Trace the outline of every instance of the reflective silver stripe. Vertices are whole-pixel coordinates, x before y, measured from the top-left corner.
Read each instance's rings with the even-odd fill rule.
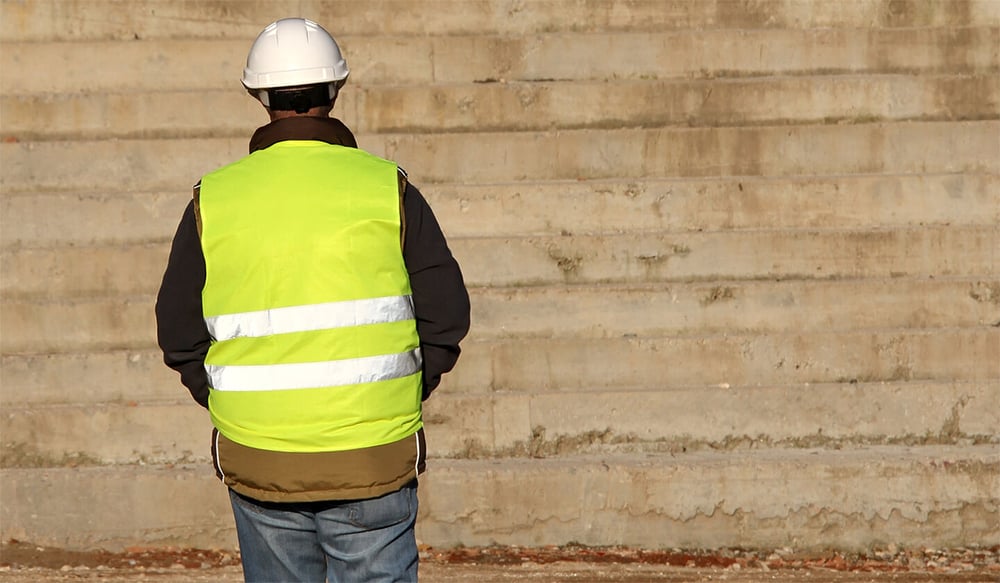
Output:
[[[310,363],[229,366],[225,365],[205,365],[212,388],[219,391],[272,391],[349,385],[389,380],[415,374],[421,370],[422,360],[420,348],[405,353]]]
[[[421,454],[419,429],[414,435],[416,442],[416,451],[417,453],[415,463],[415,476],[420,474],[419,468],[420,466]]]
[[[220,476],[222,476],[222,480],[225,481],[225,473],[221,465],[221,455],[219,452],[219,441],[221,433],[216,429],[214,432],[215,441],[214,439],[214,456],[215,466]]]
[[[244,337],[258,337],[280,334],[393,322],[414,319],[412,296],[406,295],[276,308],[265,310],[214,316],[205,318],[209,332],[215,340],[221,341]]]

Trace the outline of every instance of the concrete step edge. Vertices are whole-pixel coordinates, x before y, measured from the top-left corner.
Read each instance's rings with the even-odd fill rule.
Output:
[[[910,446],[1000,444],[1000,408],[994,407],[999,380],[973,382],[944,382],[831,384],[735,389],[717,386],[662,390],[629,390],[469,394],[441,393],[423,404],[429,456],[435,459],[505,459],[559,457],[588,454],[730,452],[767,448],[801,449],[899,445]],[[67,466],[203,462],[209,461],[210,422],[207,412],[192,402],[119,403],[41,404],[5,407],[2,467],[63,467]],[[575,404],[569,410],[563,405],[569,400]]]
[[[623,335],[642,337],[670,334],[676,337],[705,336],[722,332],[768,334],[791,330],[859,333],[893,328],[922,331],[990,327],[1000,324],[1000,275],[944,280],[925,278],[812,282],[808,281],[652,284],[552,285],[529,288],[471,288],[472,320],[477,323],[467,340],[518,339],[614,338]],[[149,340],[155,295],[49,298],[7,296],[3,321],[9,332],[1,342],[5,351],[23,352],[40,346],[58,352],[117,343],[131,345]],[[68,326],[87,330],[85,334],[58,334]],[[859,309],[857,302],[843,298],[864,298],[871,312]],[[664,306],[664,310],[651,312],[643,306]],[[20,327],[33,320],[37,328]],[[115,322],[105,321],[112,313],[117,317]]]
[[[618,130],[681,129],[719,130],[813,126],[838,127],[878,124],[944,123],[953,122],[994,122],[1000,120],[1000,112],[990,111],[957,114],[948,112],[907,114],[903,115],[857,114],[831,115],[818,109],[816,115],[794,118],[772,117],[755,120],[732,119],[714,122],[705,118],[649,119],[649,113],[640,112],[632,119],[597,120],[567,123],[555,123],[552,118],[513,126],[503,122],[447,127],[443,124],[422,125],[401,123],[387,129],[368,132],[368,136],[397,136],[403,133],[427,136],[452,135],[510,134],[523,132],[614,131]],[[91,131],[0,131],[0,139],[7,143],[32,143],[119,140],[124,141],[155,140],[193,140],[226,138],[241,139],[259,124],[260,119],[250,123],[218,128],[199,126],[188,131],[178,131],[175,126],[168,129],[139,130],[120,133],[98,129]],[[738,117],[740,113],[726,113]]]
[[[1000,55],[994,50],[1000,28],[987,26],[920,29],[828,29],[803,31],[774,29],[734,31],[699,30],[659,33],[566,33],[530,35],[523,37],[488,35],[389,38],[343,37],[342,45],[352,66],[352,79],[369,83],[415,83],[446,80],[494,82],[507,79],[541,79],[677,77],[718,73],[722,75],[868,71],[903,72],[987,71],[998,67]],[[123,51],[121,41],[70,43],[74,51],[67,52],[63,43],[10,43],[1,55],[0,80],[15,92],[68,91],[73,87],[89,91],[120,87],[205,88],[234,86],[247,51],[248,41],[139,41],[128,43],[131,50]],[[33,67],[59,67],[64,74],[57,77],[32,77],[23,62]],[[106,63],[105,76],[90,75],[92,61]],[[963,51],[949,50],[959,35],[963,40]],[[773,51],[759,51],[762,46],[780,47]],[[726,48],[707,52],[707,46]],[[578,55],[566,60],[566,53]]]
[[[588,395],[619,394],[663,394],[675,391],[686,392],[725,390],[737,393],[743,391],[794,390],[798,387],[809,388],[822,392],[842,388],[848,385],[859,392],[874,390],[898,391],[916,387],[923,387],[933,391],[935,387],[953,387],[960,390],[986,386],[1000,386],[1000,377],[992,379],[969,380],[965,379],[945,380],[913,380],[841,382],[823,382],[786,385],[754,385],[702,384],[659,386],[623,386],[607,389],[580,387],[567,391],[548,389],[540,389],[536,391],[499,389],[484,393],[464,393],[441,391],[433,393],[434,400],[489,399],[491,395],[499,399],[510,397],[552,397],[569,394]],[[77,395],[64,395],[68,399],[55,402],[2,400],[3,408],[12,412],[46,409],[71,409],[100,408],[117,409],[143,407],[197,406],[179,383],[176,396],[145,396],[137,400],[116,398],[108,400],[71,400]],[[433,401],[425,401],[425,405]]]
[[[650,176],[737,176],[751,174],[770,176],[851,174],[855,173],[966,172],[996,173],[1000,168],[1000,160],[989,154],[997,147],[998,121],[978,122],[925,122],[831,126],[770,126],[755,128],[672,128],[505,133],[359,136],[360,143],[373,154],[392,159],[408,170],[415,184],[463,181],[482,183],[516,180]],[[188,190],[201,174],[245,156],[246,143],[242,140],[224,138],[191,140],[112,140],[104,142],[52,142],[0,144],[0,153],[7,162],[2,187],[18,190],[75,191],[108,187]],[[112,168],[94,168],[90,161],[96,155],[117,161]],[[846,142],[868,145],[829,155],[830,149]],[[472,157],[494,160],[490,165],[469,165],[456,161]],[[167,169],[156,164],[165,157],[172,157],[175,163]],[[50,159],[59,160],[59,165],[41,163]],[[601,147],[593,146],[599,136]]]
[[[463,131],[414,133],[409,132],[359,133],[355,135],[362,150],[365,142],[380,140],[402,140],[425,136],[463,138],[472,136],[479,138],[496,138],[518,136],[541,138],[553,136],[585,136],[597,133],[616,135],[669,132],[683,135],[708,132],[753,132],[771,130],[785,131],[789,129],[804,130],[851,130],[884,128],[897,129],[993,126],[1000,120],[1000,112],[990,113],[987,118],[970,120],[924,120],[895,122],[877,120],[846,124],[814,122],[799,124],[773,124],[721,126],[698,126],[674,125],[643,127],[579,128],[565,129],[551,128],[509,131],[498,130],[469,132]],[[240,142],[244,145],[249,143],[249,138],[255,128],[248,127],[238,136],[207,137],[157,138],[138,137],[134,138],[98,137],[88,139],[7,141],[3,143],[6,149],[39,146],[88,146],[107,142],[140,145],[179,142]],[[918,171],[890,171],[884,172],[871,172],[846,173],[830,172],[819,174],[792,174],[779,176],[759,175],[745,175],[751,178],[773,180],[777,179],[849,176],[909,176],[926,174]],[[658,180],[707,180],[716,177],[651,176],[642,178]],[[567,178],[539,178],[536,182],[553,183],[581,181]],[[958,171],[932,169],[925,173],[932,175],[962,174]],[[625,177],[594,177],[584,181],[620,181]],[[524,182],[517,180],[475,183],[479,184],[502,184]],[[461,181],[445,182],[434,184],[461,184]],[[732,179],[742,175],[732,175],[718,178]],[[979,169],[979,173],[997,174]]]
[[[570,336],[553,338],[548,336],[468,338],[462,341],[463,348],[513,347],[522,344],[541,344],[550,343],[599,345],[603,343],[629,345],[680,342],[702,343],[717,340],[732,342],[743,340],[762,339],[786,341],[804,337],[820,338],[842,336],[850,337],[899,336],[914,338],[924,338],[944,334],[965,334],[988,337],[995,334],[1000,341],[1000,327],[993,323],[986,323],[974,326],[944,326],[932,328],[881,327],[843,330],[779,330],[766,332],[750,331],[714,331],[707,333],[688,333],[670,334],[658,333],[646,336],[637,334],[626,334],[603,337],[588,337]],[[159,360],[160,353],[152,342],[144,345],[112,345],[61,351],[55,350],[38,351],[20,350],[0,353],[2,361],[44,358],[79,357],[113,354],[126,356],[139,354],[154,355],[154,360]]]
[[[544,178],[526,181],[504,181],[471,183],[457,182],[435,182],[424,196],[451,197],[470,196],[478,191],[486,191],[497,188],[505,188],[523,190],[532,188],[577,187],[648,184],[663,185],[762,184],[800,183],[879,180],[884,179],[932,180],[963,177],[1000,179],[1000,173],[981,171],[964,172],[956,171],[935,171],[915,172],[873,172],[817,174],[792,174],[779,176],[737,175],[713,177],[681,177],[661,176],[605,177],[579,180],[560,178]],[[58,197],[71,196],[87,199],[103,200],[152,196],[179,196],[176,192],[159,189],[152,190],[140,188],[133,190],[92,190],[39,192],[32,190],[3,189],[0,193],[0,200],[24,197]],[[188,195],[185,191],[181,200],[186,201]]]
[[[833,232],[798,230],[760,233],[751,231],[618,233],[574,236],[550,235],[478,238],[452,237],[449,244],[463,271],[467,285],[475,287],[542,287],[559,283],[605,283],[612,284],[691,283],[773,281],[819,281],[949,276],[992,278],[999,266],[991,259],[1000,234],[992,225],[958,226],[938,225],[919,228]],[[52,246],[43,248],[9,247],[3,253],[3,294],[22,297],[106,296],[112,291],[123,296],[152,294],[157,288],[167,262],[169,242],[147,245]],[[132,265],[131,271],[119,269],[114,265]],[[914,254],[912,249],[926,249],[926,253]],[[961,262],[953,250],[962,249]]]
[[[977,285],[989,287],[1000,282],[1000,274],[954,275],[950,274],[929,276],[909,274],[895,277],[878,278],[858,277],[812,278],[715,279],[639,282],[606,281],[554,282],[533,286],[467,284],[466,288],[472,296],[481,298],[490,296],[531,300],[543,295],[558,293],[568,295],[594,293],[621,293],[625,295],[679,291],[683,293],[723,286],[738,290],[780,290],[791,287],[839,289],[905,285],[921,287],[932,287]],[[52,304],[77,306],[96,303],[113,302],[143,304],[155,300],[156,290],[146,292],[73,294],[65,296],[45,296],[23,295],[9,293],[2,295],[6,305],[26,304],[43,306]],[[989,294],[982,300],[991,302],[993,295]]]
[[[248,43],[265,23],[289,13],[309,14],[320,23],[358,34],[426,34],[428,30],[440,35],[497,32],[508,34],[535,34],[558,28],[569,30],[609,29],[716,28],[724,29],[789,28],[960,26],[975,23],[994,25],[1000,21],[995,5],[989,0],[972,0],[965,12],[944,10],[914,10],[906,6],[890,8],[880,1],[855,2],[852,10],[842,11],[821,5],[805,8],[794,2],[771,3],[765,8],[733,2],[666,3],[660,2],[634,2],[615,11],[608,11],[604,2],[551,2],[528,9],[515,2],[492,2],[487,7],[462,1],[452,2],[425,14],[411,12],[407,18],[395,18],[397,11],[409,8],[412,4],[396,2],[366,2],[364,10],[357,11],[356,2],[271,2],[256,6],[230,1],[205,8],[205,19],[192,18],[191,6],[175,9],[154,0],[128,2],[127,8],[117,4],[91,2],[86,11],[81,8],[58,10],[58,0],[38,1],[15,8],[8,6],[10,20],[22,26],[2,29],[2,42],[15,42],[55,40],[72,41],[106,38],[123,39],[162,37],[212,38],[217,37],[244,37]],[[220,27],[215,19],[219,9],[235,13]],[[571,21],[564,17],[566,9],[577,12]]]
[[[783,546],[861,549],[890,539],[899,544],[947,546],[971,542],[996,545],[1000,538],[993,526],[1000,517],[995,498],[1000,463],[994,447],[867,448],[858,450],[788,452],[760,451],[737,455],[706,452],[676,456],[585,456],[552,460],[436,460],[421,480],[418,538],[433,546],[508,544],[620,544],[629,546],[698,548]],[[225,491],[206,466],[89,468],[49,470],[0,470],[6,503],[0,509],[0,536],[66,548],[119,548],[138,543],[209,548],[236,544]],[[80,512],[79,499],[87,499],[90,512]]]
[[[460,234],[446,235],[449,242],[530,241],[564,241],[650,239],[675,237],[681,239],[687,237],[762,235],[871,236],[875,237],[896,234],[918,234],[930,231],[942,233],[978,232],[989,233],[995,230],[993,221],[978,223],[955,224],[951,223],[932,223],[867,226],[821,227],[809,226],[778,228],[721,228],[712,230],[698,229],[671,230],[655,229],[632,230],[623,228],[604,231],[521,233],[482,234],[470,235]],[[32,251],[38,252],[68,250],[142,248],[153,249],[167,245],[172,241],[173,233],[164,233],[163,237],[120,240],[101,240],[84,243],[71,242],[37,243],[18,241],[9,243],[0,248],[0,254],[7,255]],[[827,277],[785,277],[774,275],[779,279],[827,279]],[[837,279],[868,279],[863,276],[837,276]],[[183,207],[178,207],[176,218],[179,222]],[[733,281],[726,278],[718,278],[718,281]],[[713,281],[698,279],[693,282]],[[448,231],[448,225],[444,225],[443,230]],[[955,274],[940,274],[947,277]]]
[[[622,343],[642,343],[648,348],[660,343],[695,343],[703,347],[717,340],[731,341],[733,337],[772,341],[778,337],[792,335],[793,331],[754,330],[740,329],[731,333],[713,329],[707,332],[685,331],[670,335],[658,330],[655,335],[647,336],[636,333],[615,334],[611,336],[553,337],[543,334],[534,334],[479,337],[475,335],[463,341],[463,347],[480,351],[501,350],[505,353],[498,357],[508,367],[509,353],[519,352],[519,345],[527,343],[536,344],[543,342],[555,344],[557,349],[562,349],[565,344],[586,342],[589,348],[594,348],[593,343],[603,342],[613,346]],[[43,357],[55,358],[125,353],[151,353],[155,348],[155,328],[150,327],[148,343],[104,341],[67,346],[52,346],[6,347],[0,355],[3,359],[35,359]],[[998,320],[965,327],[862,328],[835,330],[825,334],[848,337],[890,335],[919,338],[935,334],[955,335],[964,332],[974,340],[982,340],[988,345],[976,355],[987,358],[997,342],[989,343],[989,337],[1000,325]],[[910,372],[886,369],[884,378],[858,374],[838,377],[838,381],[847,382],[859,379],[869,381],[887,381],[911,378],[922,380],[941,380],[934,376],[909,376]],[[973,368],[963,370],[974,378],[983,378],[996,374],[995,367],[986,361],[970,363]],[[471,371],[472,365],[463,366],[463,372],[470,372],[470,376],[490,375],[489,365],[479,362],[484,368],[480,371]],[[832,382],[831,378],[823,377],[803,382]],[[550,379],[545,386],[550,388],[558,385],[559,379]],[[797,336],[811,336],[817,332],[806,330]],[[633,367],[632,373],[643,372],[640,367]],[[955,364],[942,359],[939,365]],[[544,345],[535,348],[546,354]],[[494,386],[490,380],[484,386]],[[582,385],[573,384],[575,390]],[[505,384],[500,389],[510,389]],[[566,367],[570,363],[558,363]],[[463,376],[463,383],[469,382]],[[953,380],[963,380],[962,376]]]
[[[647,86],[682,87],[715,87],[727,85],[771,85],[783,82],[835,82],[865,84],[881,82],[907,82],[919,85],[930,85],[944,81],[956,81],[993,80],[990,71],[935,71],[926,73],[914,80],[911,75],[888,72],[840,72],[824,70],[802,75],[793,75],[777,73],[763,76],[739,76],[615,79],[614,87],[624,89]],[[363,84],[353,90],[358,93],[379,93],[399,90],[430,89],[446,90],[479,87],[505,89],[552,87],[578,88],[583,87],[607,87],[607,80],[579,79],[507,79],[494,83],[486,83],[463,80],[448,80],[432,81],[416,87],[408,83]],[[119,96],[123,97],[156,94],[184,96],[196,94],[240,94],[235,88],[187,88],[159,89],[151,87],[131,89],[121,88],[109,89],[100,93],[58,92],[49,91],[20,93],[8,91],[0,92],[0,97],[15,99],[34,99],[41,100],[78,99],[101,96],[108,97]]]
[[[1000,80],[995,76],[972,75],[904,76],[873,75],[870,79],[863,76],[702,81],[656,80],[621,82],[609,94],[606,82],[469,84],[434,84],[427,86],[365,87],[342,95],[334,112],[358,133],[522,131],[536,129],[603,129],[617,127],[747,127],[811,123],[842,124],[898,121],[989,120],[1000,116]],[[134,93],[8,95],[0,97],[7,121],[0,135],[5,140],[36,141],[105,138],[183,138],[240,136],[263,120],[259,106],[243,92],[215,90],[194,94],[178,91]],[[647,107],[654,96],[660,107]]]

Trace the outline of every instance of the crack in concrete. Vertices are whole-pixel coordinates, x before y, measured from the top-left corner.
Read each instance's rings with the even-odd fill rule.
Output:
[[[571,455],[605,453],[639,453],[679,455],[704,451],[736,451],[778,449],[824,449],[832,451],[867,446],[897,446],[914,447],[936,445],[971,445],[1000,444],[1000,435],[963,433],[960,428],[960,412],[972,399],[966,395],[954,404],[950,414],[938,432],[929,431],[923,434],[830,436],[819,433],[795,437],[776,438],[763,434],[736,434],[713,440],[684,435],[649,439],[630,433],[616,433],[610,428],[588,431],[577,434],[552,434],[543,426],[533,426],[530,437],[505,447],[491,447],[476,438],[465,439],[461,447],[451,452],[434,456],[440,459],[474,460],[516,458],[546,459]],[[207,459],[186,452],[180,457],[137,455],[127,462],[103,460],[87,452],[65,452],[58,454],[40,451],[29,443],[5,443],[0,458],[0,468],[54,468],[73,467],[167,465],[206,463]]]
[[[843,437],[832,437],[821,433],[789,438],[774,438],[763,434],[753,435],[743,434],[726,436],[716,441],[685,436],[648,439],[631,434],[617,434],[610,428],[589,431],[574,435],[562,434],[546,437],[547,429],[541,426],[534,427],[530,438],[502,448],[490,448],[477,439],[467,439],[461,449],[441,457],[448,459],[482,459],[527,457],[539,459],[579,454],[615,452],[620,453],[663,453],[674,455],[703,451],[732,451],[756,449],[818,449],[839,450],[852,447],[881,446],[979,445],[1000,442],[1000,436],[988,434],[968,434],[960,432],[957,416],[969,399],[965,398],[954,406],[952,415],[941,431],[893,436],[883,435],[863,435]]]

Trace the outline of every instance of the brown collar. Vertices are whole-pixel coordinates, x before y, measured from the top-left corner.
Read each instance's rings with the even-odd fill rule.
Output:
[[[250,153],[266,148],[280,141],[293,140],[310,140],[321,141],[336,145],[357,148],[357,142],[351,131],[339,119],[326,117],[311,117],[303,116],[279,119],[257,129],[250,140],[249,147]]]

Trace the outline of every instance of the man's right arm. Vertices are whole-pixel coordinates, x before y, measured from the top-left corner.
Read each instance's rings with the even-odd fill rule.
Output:
[[[420,192],[411,184],[407,184],[403,199],[405,222],[403,256],[409,274],[416,317],[416,325],[423,356],[423,398],[427,399],[440,382],[442,375],[453,369],[459,357],[460,351],[459,343],[467,335],[470,324],[470,301],[461,271],[448,246],[444,235],[430,207]]]
[[[182,383],[187,387],[196,401],[204,407],[208,406],[208,378],[203,364],[212,341],[203,317],[202,304],[202,289],[205,283],[206,269],[197,226],[193,199],[185,210],[173,240],[167,267],[158,294],[156,303],[157,337],[166,365],[180,373]]]

